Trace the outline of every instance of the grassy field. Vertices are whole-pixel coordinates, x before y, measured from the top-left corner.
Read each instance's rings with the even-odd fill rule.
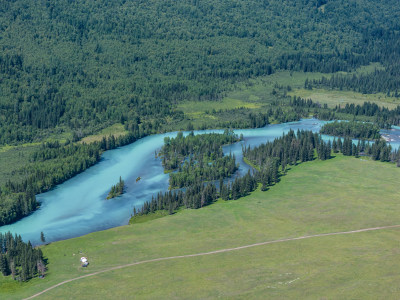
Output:
[[[344,105],[347,103],[362,104],[366,101],[377,103],[379,105],[394,108],[400,103],[399,99],[392,97],[387,97],[384,93],[370,94],[365,94],[349,91],[343,91],[320,89],[307,90],[303,88],[306,79],[310,80],[319,79],[323,76],[328,77],[332,76],[333,74],[280,71],[271,75],[249,80],[243,83],[236,84],[233,90],[227,93],[225,97],[220,101],[203,101],[199,102],[191,101],[184,102],[178,105],[178,109],[183,111],[192,124],[196,127],[205,122],[209,124],[218,122],[217,118],[212,114],[210,114],[213,110],[218,111],[219,109],[228,110],[236,109],[241,107],[259,111],[263,106],[271,104],[277,97],[273,95],[273,91],[289,87],[288,95],[297,96],[324,104],[325,102],[330,107],[334,107],[339,104]],[[367,66],[361,67],[353,72],[355,74],[363,74],[372,72],[376,69],[382,68],[380,64],[374,63]],[[343,74],[348,74],[345,72],[337,72]]]
[[[9,299],[25,297],[64,280],[118,265],[154,258],[203,252],[277,239],[387,225],[400,224],[400,192],[397,187],[400,169],[391,164],[347,157],[339,156],[329,161],[316,161],[302,164],[292,169],[279,183],[266,192],[256,191],[251,195],[236,201],[220,201],[210,206],[197,210],[184,210],[177,214],[153,220],[149,222],[120,227],[69,240],[54,243],[42,248],[49,261],[49,272],[45,279],[35,279],[21,285],[9,279],[0,278],[0,298]],[[39,297],[44,299],[65,298],[129,298],[136,297],[142,299],[167,298],[214,298],[218,297],[249,298],[318,298],[322,299],[367,298],[396,298],[398,294],[400,251],[398,247],[400,239],[399,228],[340,236],[323,237],[263,246],[201,257],[151,263],[118,270],[66,284]],[[86,270],[79,267],[79,258],[82,254],[88,256],[91,264]]]
[[[365,102],[369,101],[377,104],[380,106],[384,106],[392,109],[396,107],[400,104],[400,99],[392,97],[387,97],[384,93],[370,94],[364,94],[356,92],[350,91],[329,90],[321,89],[314,89],[310,90],[302,89],[296,89],[288,94],[299,96],[305,99],[311,99],[314,101],[324,104],[326,103],[330,107],[334,107],[338,105],[344,106],[352,103],[361,105]]]
[[[90,143],[98,141],[101,141],[103,137],[108,137],[112,135],[116,138],[120,136],[124,135],[128,133],[129,132],[125,130],[124,125],[120,123],[117,123],[113,125],[106,128],[105,128],[98,133],[94,135],[90,135],[83,138],[80,142],[81,143]]]

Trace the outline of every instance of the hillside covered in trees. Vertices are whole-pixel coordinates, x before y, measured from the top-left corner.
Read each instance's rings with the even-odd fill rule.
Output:
[[[372,88],[364,91],[369,92],[390,90],[389,94],[395,93],[398,80],[397,66],[399,61],[399,23],[400,9],[396,0],[381,1],[365,0],[345,0],[237,1],[177,1],[85,0],[27,1],[0,1],[0,146],[37,142],[41,143],[49,137],[56,139],[65,134],[72,137],[61,143],[43,143],[0,189],[0,225],[11,223],[29,214],[37,208],[35,194],[45,191],[81,172],[98,161],[102,152],[134,141],[146,135],[178,128],[176,124],[184,118],[184,113],[177,109],[179,102],[186,100],[198,101],[211,100],[218,101],[239,82],[258,76],[269,75],[279,70],[330,73],[340,71],[351,71],[360,66],[376,61],[383,67],[375,72],[385,72],[380,81],[375,78],[345,79],[342,85],[342,78],[310,83],[310,88],[314,85],[329,85],[335,88],[354,88],[355,83]],[[276,100],[268,107],[256,113],[244,108],[217,111],[211,116],[219,121],[220,127],[260,127],[269,123],[293,121],[311,114],[327,120],[355,115],[371,119],[383,128],[400,123],[399,110],[389,110],[371,105],[338,107],[334,110],[300,99],[293,99],[278,95]],[[89,145],[76,143],[83,137],[116,123],[122,123],[128,134],[117,139],[112,136]],[[177,178],[176,185],[180,187],[182,180]],[[195,129],[189,123],[187,130]]]
[[[159,128],[168,116],[174,118],[174,103],[184,99],[218,99],[235,81],[270,74],[278,69],[329,72],[346,71],[373,61],[384,62],[390,60],[398,47],[399,9],[397,1],[345,0],[241,1],[172,1],[156,0],[152,1],[102,0],[96,2],[85,0],[31,1],[16,0],[0,2],[1,53],[0,58],[0,100],[1,120],[0,143],[28,142],[38,139],[43,131],[62,130],[75,131],[78,137],[115,122],[126,121],[136,125],[147,119],[152,120],[152,128]],[[397,72],[390,71],[391,77],[398,77]]]

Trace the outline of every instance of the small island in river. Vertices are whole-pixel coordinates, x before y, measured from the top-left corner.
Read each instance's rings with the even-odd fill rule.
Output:
[[[112,186],[110,192],[108,193],[107,200],[110,199],[117,197],[124,193],[124,185],[125,185],[124,181],[120,176],[119,182],[117,184]]]

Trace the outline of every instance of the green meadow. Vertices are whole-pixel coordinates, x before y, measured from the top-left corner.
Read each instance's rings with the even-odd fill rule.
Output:
[[[364,102],[369,102],[376,103],[377,105],[386,107],[392,109],[396,108],[400,104],[400,100],[396,98],[387,96],[383,93],[369,94],[364,94],[352,91],[347,91],[319,89],[315,89],[309,90],[301,88],[302,89],[297,89],[289,93],[291,95],[295,95],[302,98],[306,99],[310,99],[316,102],[323,104],[328,104],[328,106],[333,108],[337,105],[341,105],[343,107],[347,104],[357,104],[361,106]]]
[[[242,108],[249,109],[257,112],[270,105],[277,99],[275,92],[283,89],[288,95],[311,99],[316,102],[327,105],[332,108],[339,104],[343,106],[352,103],[361,105],[367,101],[392,109],[396,107],[400,104],[400,100],[382,93],[370,94],[364,94],[347,90],[317,89],[308,90],[303,87],[306,80],[319,80],[322,76],[330,78],[335,73],[300,72],[280,71],[270,75],[247,80],[247,82],[237,83],[232,87],[232,91],[226,92],[225,96],[219,101],[188,101],[178,104],[177,108],[185,113],[186,120],[182,122],[182,129],[186,129],[185,125],[190,121],[196,129],[205,123],[218,125],[219,119],[211,112],[222,110],[232,110]],[[373,63],[369,65],[361,67],[351,72],[339,72],[335,74],[364,74],[373,72],[376,69],[380,69],[383,67],[378,63]]]
[[[117,123],[103,129],[96,134],[87,136],[80,140],[81,143],[90,143],[98,141],[100,141],[104,138],[107,138],[112,135],[116,138],[127,134],[128,132],[129,131],[125,130],[124,125],[120,123]]]
[[[32,295],[59,282],[115,266],[156,258],[205,252],[279,239],[389,225],[400,224],[400,192],[398,188],[399,169],[392,164],[376,162],[363,158],[338,156],[325,162],[318,160],[293,167],[281,181],[266,192],[257,191],[246,197],[235,201],[222,201],[198,210],[183,210],[174,215],[94,233],[78,238],[53,243],[42,248],[49,262],[47,276],[43,279],[35,279],[21,285],[9,278],[0,278],[1,289],[0,298],[17,299]],[[400,261],[400,229],[387,229],[379,231],[313,238],[261,246],[212,255],[149,263],[104,273],[60,286],[42,295],[38,299],[71,298],[108,298],[123,299],[136,297],[141,299],[174,298],[265,298],[296,299],[303,298],[336,299],[397,298]],[[89,268],[80,268],[79,256],[88,256],[90,263]]]

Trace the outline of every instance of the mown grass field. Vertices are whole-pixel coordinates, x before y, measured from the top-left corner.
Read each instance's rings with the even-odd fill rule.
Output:
[[[114,266],[155,258],[203,252],[278,239],[388,225],[400,224],[400,192],[398,188],[400,169],[391,164],[349,157],[338,156],[330,160],[305,163],[293,168],[279,183],[266,192],[256,191],[251,195],[236,201],[220,201],[210,206],[197,210],[184,210],[175,215],[163,217],[149,222],[120,227],[69,240],[53,243],[42,248],[49,261],[49,271],[45,279],[35,279],[21,285],[9,279],[0,278],[0,299],[17,299],[31,295],[61,281]],[[399,293],[400,241],[400,229],[388,229],[380,231],[338,236],[320,237],[304,240],[262,246],[226,253],[145,264],[106,273],[63,285],[39,297],[44,299],[65,298],[104,298],[123,299],[136,297],[141,299],[202,298],[275,298],[284,299],[315,298],[338,299],[397,298]],[[79,258],[82,254],[88,256],[91,264],[86,270],[79,267]]]

